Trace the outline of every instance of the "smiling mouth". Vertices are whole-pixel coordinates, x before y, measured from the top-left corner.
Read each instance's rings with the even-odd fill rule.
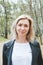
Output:
[[[21,30],[18,32],[25,33],[25,31],[23,30]]]
[[[21,33],[26,33],[23,31],[21,31]]]

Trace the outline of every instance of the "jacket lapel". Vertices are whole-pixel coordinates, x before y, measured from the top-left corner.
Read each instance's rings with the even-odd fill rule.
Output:
[[[14,44],[14,41],[16,40],[14,40],[9,48],[9,51],[7,57],[8,55],[7,59],[8,57],[8,65],[12,65],[12,52]]]
[[[32,43],[30,41],[30,45],[32,52],[32,65],[35,65],[33,64],[34,62],[34,57],[35,53],[34,55],[34,49]]]
[[[37,62],[38,50],[35,44],[36,43],[31,43],[30,41],[30,46],[32,50],[32,65],[37,65]]]

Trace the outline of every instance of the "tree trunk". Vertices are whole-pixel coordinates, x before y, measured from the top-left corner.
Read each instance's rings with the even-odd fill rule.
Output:
[[[41,45],[42,43],[42,36],[41,32],[38,21],[38,16],[34,5],[34,9],[36,20],[37,27],[36,25],[38,32],[39,30],[39,34]],[[36,2],[36,0],[35,0],[35,4]]]
[[[7,21],[8,23],[7,18],[7,14],[6,7],[4,3],[4,0],[3,1],[3,5],[5,13],[5,23],[6,21],[5,26],[5,37],[6,39],[8,34],[7,27]]]

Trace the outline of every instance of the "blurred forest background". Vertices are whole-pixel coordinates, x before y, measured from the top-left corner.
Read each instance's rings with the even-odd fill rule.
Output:
[[[16,0],[16,3],[15,0],[11,1],[7,0],[0,0],[0,41],[2,41],[8,39],[11,32],[10,28],[11,30],[11,26],[14,21],[19,15],[24,14],[24,13],[29,15],[33,18],[34,22],[34,27],[36,38],[41,42],[39,43],[43,44],[43,0]]]

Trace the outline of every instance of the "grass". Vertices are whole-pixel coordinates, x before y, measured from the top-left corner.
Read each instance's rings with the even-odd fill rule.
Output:
[[[3,38],[5,37],[0,36],[0,42],[4,42],[8,40],[9,39]]]

